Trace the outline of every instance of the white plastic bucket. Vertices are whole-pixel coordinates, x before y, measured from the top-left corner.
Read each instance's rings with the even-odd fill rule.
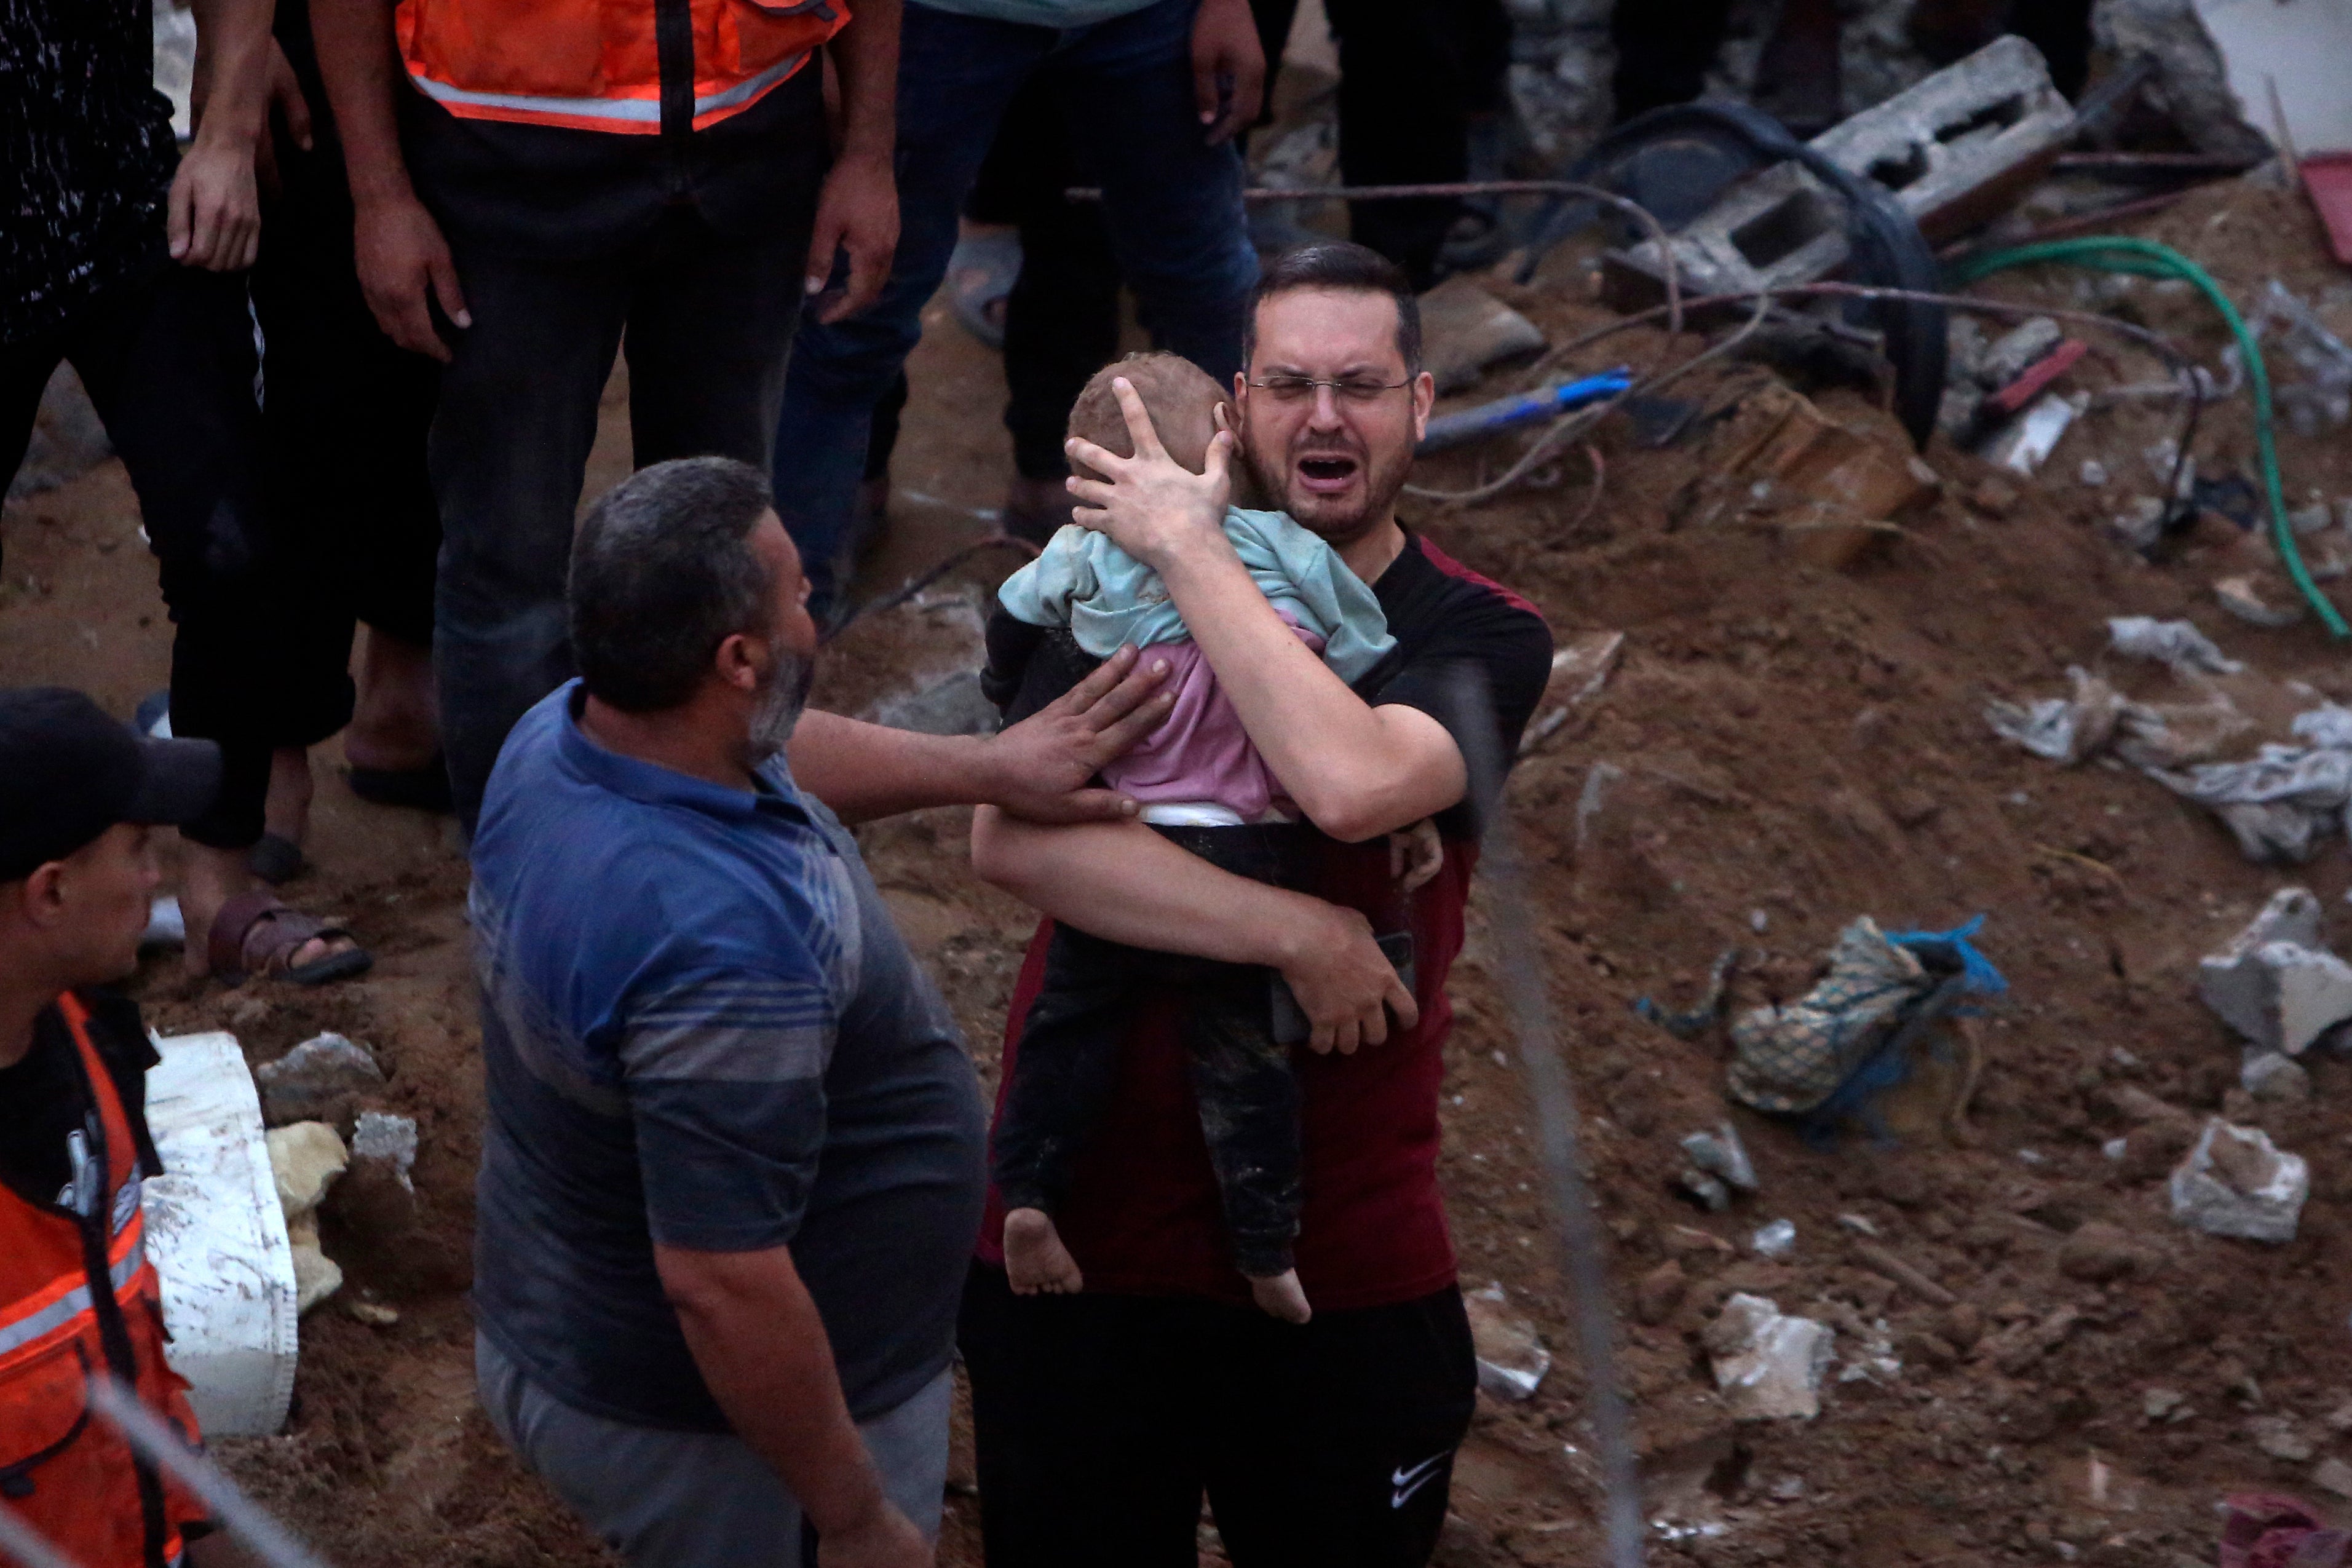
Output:
[[[268,1154],[257,1093],[235,1037],[215,1032],[156,1039],[162,1060],[147,1076],[147,1118],[165,1173],[145,1183],[143,1203],[148,1250],[160,1277],[171,1366],[191,1383],[190,1401],[206,1437],[273,1435],[286,1420],[298,1362],[297,1304],[290,1246]]]

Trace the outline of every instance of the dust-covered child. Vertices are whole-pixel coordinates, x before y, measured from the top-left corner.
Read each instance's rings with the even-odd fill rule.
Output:
[[[1300,1210],[1299,1091],[1277,1014],[1290,998],[1272,970],[1134,948],[1055,924],[1040,989],[1024,1022],[992,1152],[992,1173],[1007,1211],[1003,1240],[1009,1281],[1021,1293],[1077,1290],[1083,1281],[1052,1217],[1068,1192],[1074,1166],[1116,1083],[1120,1039],[1146,985],[1178,994],[1192,1086],[1237,1264],[1264,1310],[1296,1322],[1310,1315],[1291,1257]],[[1099,659],[1131,643],[1169,666],[1163,688],[1174,700],[1166,721],[1104,771],[1105,783],[1139,801],[1142,822],[1223,870],[1302,891],[1312,879],[1318,838],[1257,752],[1157,575],[1103,534],[1072,523],[999,591],[1006,614],[1034,627],[1066,628],[1084,652]],[[1281,512],[1234,506],[1223,520],[1226,537],[1278,615],[1347,682],[1361,679],[1394,645],[1377,598],[1325,541]],[[1074,405],[1068,432],[1125,457],[1133,447],[1110,380],[1128,379],[1172,459],[1201,473],[1225,396],[1207,374],[1177,355],[1137,354],[1096,374]],[[1399,836],[1396,857],[1410,887],[1434,872],[1439,858],[1434,828],[1426,821]]]

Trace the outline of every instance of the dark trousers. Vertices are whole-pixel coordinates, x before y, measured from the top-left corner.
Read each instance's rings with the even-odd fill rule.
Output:
[[[1041,986],[1025,1017],[1003,1106],[992,1142],[992,1176],[1007,1207],[1057,1211],[1068,1191],[1073,1167],[1115,1089],[1123,1035],[1147,986],[1176,996],[1182,1010],[1181,1027],[1204,1137],[1223,1199],[1235,1265],[1245,1277],[1265,1279],[1290,1269],[1301,1201],[1299,1093],[1288,1047],[1274,1040],[1270,970],[1128,947],[1058,923],[1050,941]],[[1236,875],[1292,889],[1307,885],[1309,842],[1303,828],[1286,826],[1157,829],[1182,847]]]
[[[1195,113],[1189,44],[1195,0],[1161,0],[1103,22],[1063,29],[947,13],[913,0],[904,16],[898,85],[897,171],[902,229],[890,279],[874,308],[836,323],[806,323],[793,356],[777,436],[776,494],[779,514],[799,545],[814,586],[812,609],[829,610],[851,545],[856,488],[865,474],[873,416],[921,334],[921,313],[941,281],[957,237],[958,217],[1006,108],[1026,82],[1045,82],[1070,133],[1089,137],[1089,160],[1107,193],[1105,214],[1122,274],[1142,300],[1156,338],[1223,380],[1237,366],[1243,311],[1256,273],[1240,199],[1242,167],[1231,146],[1206,146]]]
[[[1325,0],[1341,68],[1338,104],[1340,173],[1350,185],[1447,183],[1467,178],[1469,118],[1500,109],[1511,31],[1500,0]],[[1459,199],[1448,197],[1360,202],[1350,205],[1350,236],[1400,265],[1419,290],[1431,288],[1446,234],[1464,209]],[[1261,38],[1286,39],[1297,0],[1255,0]],[[1270,66],[1278,58],[1279,42],[1267,53]]]
[[[355,620],[414,646],[430,645],[439,525],[425,458],[439,376],[436,362],[396,347],[379,329],[362,295],[353,260],[353,215],[340,147],[325,135],[306,153],[280,132],[275,148],[282,189],[265,207],[266,241],[252,276],[252,300],[263,333],[264,433],[271,511],[310,592],[287,611],[314,624],[304,641],[350,649]],[[313,75],[303,81],[312,105],[325,103]]]
[[[575,516],[603,391],[625,332],[634,465],[715,453],[767,468],[785,364],[803,297],[808,217],[789,230],[750,238],[721,237],[689,206],[670,207],[654,229],[615,252],[572,261],[527,258],[453,228],[448,235],[473,321],[445,371],[427,450],[443,531],[436,605],[435,646],[444,739],[459,818],[470,833],[500,744],[523,712],[573,673],[566,630],[565,585]]]
[[[278,550],[262,489],[263,424],[254,394],[257,360],[244,276],[169,266],[100,294],[58,331],[0,348],[0,470],[12,475],[22,459],[45,384],[60,361],[72,363],[128,471],[159,569],[163,595],[175,626],[170,697],[174,732],[219,743],[225,763],[222,792],[211,812],[182,830],[191,840],[217,849],[240,850],[260,838],[271,749],[317,743],[349,721],[348,633],[341,647],[305,641],[305,626],[286,609],[310,590]]]
[[[971,1386],[985,1557],[1008,1568],[1194,1568],[1203,1492],[1234,1568],[1418,1568],[1428,1562],[1445,1516],[1454,1453],[1467,1430],[1475,1402],[1475,1363],[1462,1300],[1452,1287],[1412,1302],[1318,1313],[1304,1327],[1285,1323],[1254,1309],[1188,1298],[1013,1295],[1003,1270],[976,1263],[966,1284],[959,1339]]]

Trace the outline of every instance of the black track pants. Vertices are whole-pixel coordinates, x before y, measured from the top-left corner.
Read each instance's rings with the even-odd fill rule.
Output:
[[[1013,1296],[1001,1269],[976,1263],[966,1287],[959,1339],[972,1388],[985,1555],[993,1568],[1195,1568],[1197,1527],[1204,1493],[1234,1568],[1418,1568],[1429,1560],[1445,1514],[1454,1452],[1468,1428],[1475,1395],[1475,1359],[1460,1293],[1452,1288],[1417,1300],[1349,1311],[1319,1311],[1305,1328],[1282,1323],[1255,1310],[1190,1298]]]

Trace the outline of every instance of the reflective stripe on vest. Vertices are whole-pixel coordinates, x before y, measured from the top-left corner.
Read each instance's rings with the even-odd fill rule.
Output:
[[[662,117],[659,97],[614,99],[562,97],[475,91],[439,82],[412,71],[411,79],[422,92],[443,103],[472,108],[658,126]],[[796,71],[809,58],[808,50],[788,58],[723,91],[695,97],[694,120],[747,103]]]
[[[49,1303],[15,1321],[0,1324],[0,1358],[4,1358],[92,1311],[95,1304],[87,1280]],[[145,1263],[143,1237],[134,1237],[129,1249],[110,1265],[111,1282],[118,1295],[128,1289]]]

